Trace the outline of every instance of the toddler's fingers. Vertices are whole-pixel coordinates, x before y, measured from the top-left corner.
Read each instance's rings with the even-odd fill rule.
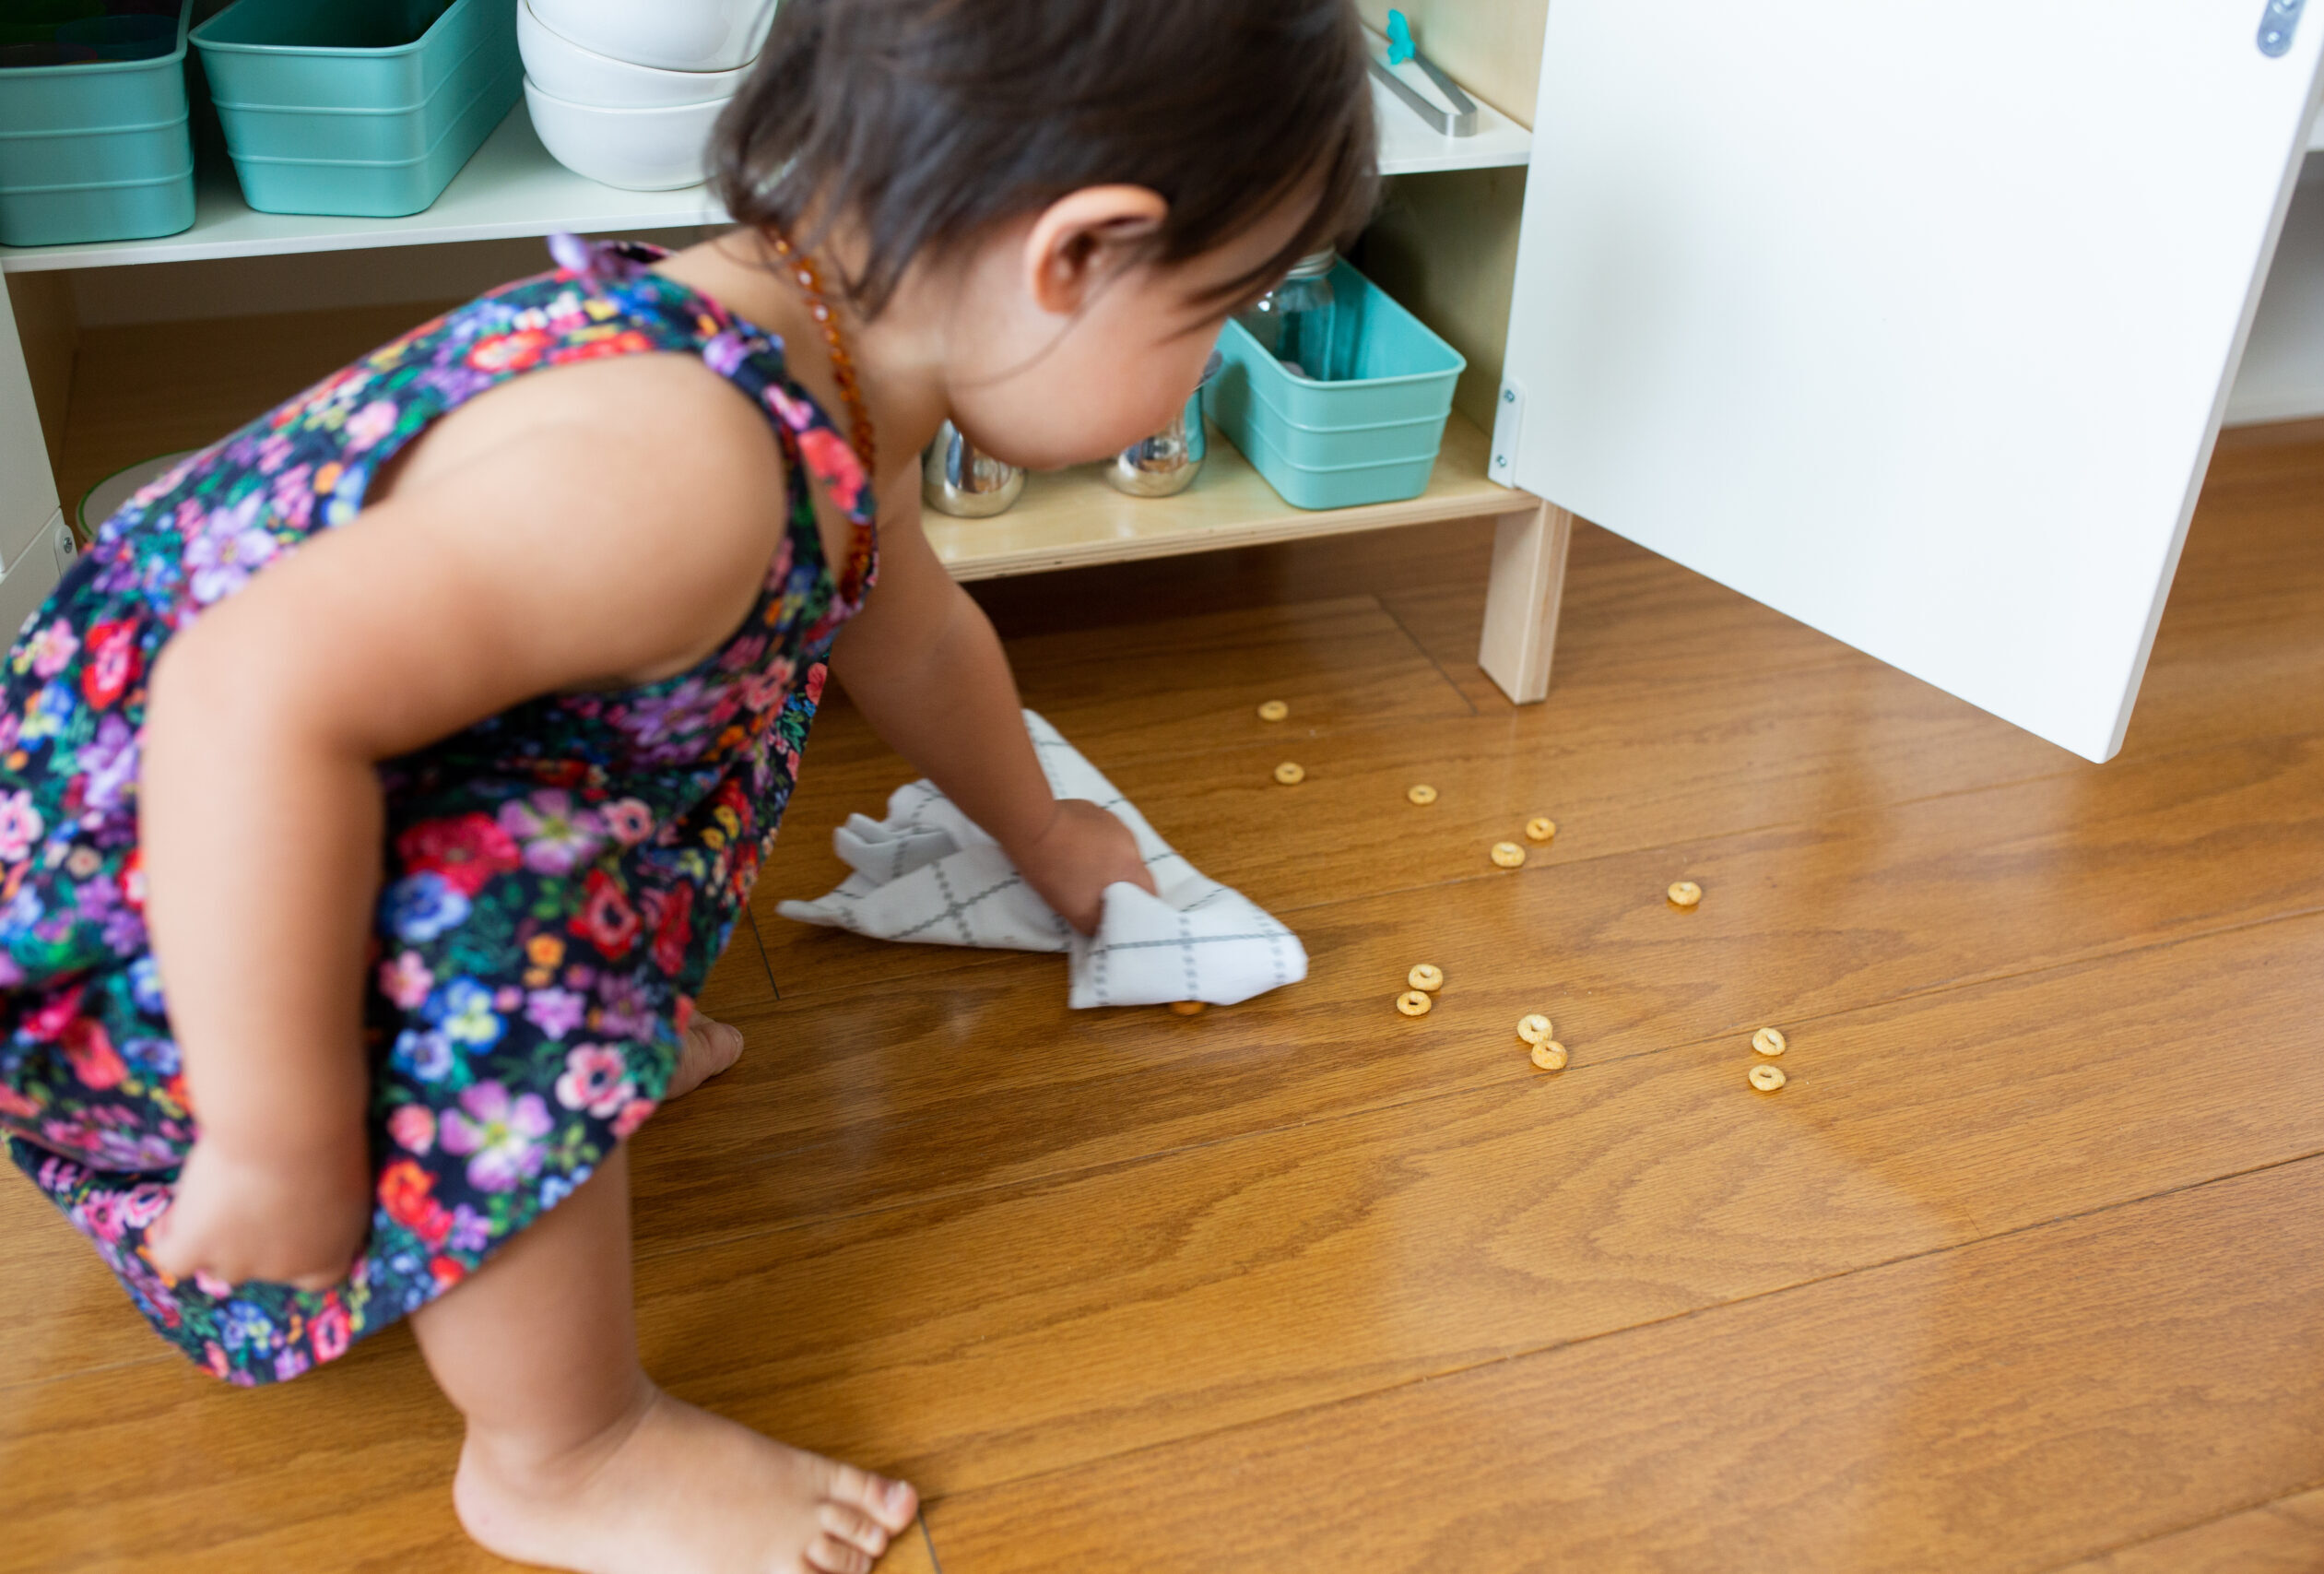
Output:
[[[162,1213],[147,1229],[144,1239],[148,1257],[159,1266],[165,1266],[165,1259],[171,1254],[176,1222],[176,1209],[173,1205]]]
[[[183,1237],[179,1226],[178,1209],[174,1205],[149,1226],[145,1238],[147,1256],[159,1271],[173,1280],[182,1280],[208,1266]]]

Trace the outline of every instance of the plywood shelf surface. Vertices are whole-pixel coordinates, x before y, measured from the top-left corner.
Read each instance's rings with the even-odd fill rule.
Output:
[[[1488,441],[1481,430],[1457,413],[1451,415],[1430,485],[1422,496],[1409,501],[1323,511],[1298,510],[1284,503],[1245,458],[1213,430],[1206,465],[1193,486],[1172,499],[1136,499],[1112,490],[1096,466],[1031,477],[1023,495],[1009,512],[986,520],[958,520],[930,512],[926,516],[926,535],[955,578],[969,580],[1440,521],[1530,512],[1536,500],[1487,479]]]

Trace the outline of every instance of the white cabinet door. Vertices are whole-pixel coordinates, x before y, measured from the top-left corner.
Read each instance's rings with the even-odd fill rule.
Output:
[[[2261,47],[2262,17],[2289,0],[1551,0],[1493,473],[2094,760],[2117,752],[2317,102],[2324,0],[2274,54]]]

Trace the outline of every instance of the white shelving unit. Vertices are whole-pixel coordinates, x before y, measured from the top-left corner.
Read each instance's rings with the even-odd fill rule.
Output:
[[[428,210],[402,219],[359,219],[258,213],[244,206],[230,169],[206,170],[194,226],[181,233],[158,239],[29,248],[0,247],[0,272],[41,271],[529,237],[560,231],[594,232],[722,223],[727,216],[709,191],[701,186],[659,193],[623,192],[596,183],[559,166],[543,147],[520,102]],[[1498,112],[1481,105],[1479,132],[1469,137],[1445,137],[1425,125],[1374,84],[1384,174],[1408,174],[1524,164],[1530,156],[1530,134]]]
[[[1379,137],[1379,167],[1382,174],[1390,176],[1522,165],[1530,161],[1531,132],[1488,105],[1479,104],[1479,124],[1473,135],[1463,137],[1445,136],[1424,124],[1375,81],[1373,88]]]
[[[1462,517],[1500,516],[1504,521],[1488,617],[1485,666],[1517,699],[1540,698],[1547,684],[1547,630],[1563,562],[1563,529],[1537,501],[1488,480],[1484,436],[1456,415],[1427,493],[1406,503],[1313,513],[1289,508],[1223,441],[1197,488],[1173,500],[1127,500],[1107,491],[1092,472],[1038,477],[1014,513],[989,522],[931,521],[940,551],[963,579]],[[157,240],[0,250],[0,273],[82,269],[522,238],[560,231],[596,233],[723,223],[726,216],[706,187],[655,194],[613,190],[567,171],[547,154],[520,103],[427,211],[392,219],[260,214],[244,206],[230,170],[206,171],[192,228]],[[70,545],[29,394],[22,350],[12,317],[0,331],[0,621],[9,634],[52,585]],[[1531,157],[1528,131],[1481,104],[1476,133],[1450,138],[1428,127],[1375,83],[1382,173],[1400,175],[1526,164]]]
[[[0,247],[0,272],[40,271],[465,242],[542,235],[562,231],[595,232],[720,222],[725,214],[702,186],[661,193],[621,192],[575,174],[555,162],[536,136],[523,103],[517,105],[429,209],[403,219],[371,219],[259,213],[244,205],[231,170],[205,169],[194,226],[177,234],[158,239],[29,248]]]

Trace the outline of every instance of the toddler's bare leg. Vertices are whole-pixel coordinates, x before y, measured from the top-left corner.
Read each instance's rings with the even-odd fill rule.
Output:
[[[454,1496],[463,1524],[482,1545],[511,1559],[596,1574],[863,1574],[917,1512],[912,1488],[784,1446],[666,1395],[646,1378],[634,1354],[626,1148],[619,1149],[588,1183],[513,1242],[473,1277],[412,1319],[431,1371],[468,1424]]]

